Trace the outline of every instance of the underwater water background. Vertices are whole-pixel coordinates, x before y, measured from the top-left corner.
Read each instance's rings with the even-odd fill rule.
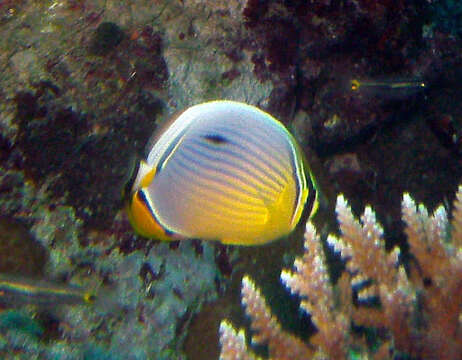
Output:
[[[388,249],[397,244],[406,255],[407,245],[401,218],[401,195],[406,191],[431,210],[440,202],[450,206],[462,174],[462,4],[457,1],[330,1],[270,0],[227,1],[3,0],[0,5],[0,272],[70,284],[96,292],[98,300],[93,304],[38,306],[5,302],[0,313],[0,357],[6,359],[217,359],[219,354],[218,327],[223,317],[240,326],[249,326],[239,301],[242,274],[251,274],[284,327],[305,338],[315,331],[307,315],[299,312],[298,301],[283,288],[278,278],[282,268],[292,267],[294,257],[303,253],[303,225],[287,238],[259,247],[234,247],[196,239],[170,243],[144,239],[134,234],[124,212],[121,191],[137,159],[142,155],[153,130],[176,111],[214,98],[241,101],[263,108],[284,123],[299,142],[327,200],[343,192],[357,215],[370,203],[385,230]],[[319,230],[336,231],[329,201],[316,220]],[[352,79],[364,82],[357,92],[351,87]],[[412,88],[417,81],[426,84],[420,90]]]

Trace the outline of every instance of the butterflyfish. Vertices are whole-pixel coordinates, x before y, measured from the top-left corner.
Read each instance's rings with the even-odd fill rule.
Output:
[[[146,159],[140,162],[132,180],[128,185],[127,208],[129,220],[136,232],[145,237],[166,240],[197,238],[220,241],[225,244],[246,245],[264,244],[289,234],[298,223],[306,204],[310,203],[312,213],[316,207],[316,191],[309,167],[296,141],[283,124],[267,113],[256,107],[239,102],[219,100],[192,106],[181,113],[156,136],[150,146]]]
[[[96,298],[95,294],[81,287],[54,282],[40,279],[28,278],[17,275],[4,274],[0,274],[0,303],[8,305],[19,305],[32,304],[46,306],[55,306],[61,304],[76,304],[93,303]]]

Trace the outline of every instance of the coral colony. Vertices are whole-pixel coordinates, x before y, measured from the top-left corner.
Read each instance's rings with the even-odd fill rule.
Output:
[[[383,230],[376,220],[374,211],[368,206],[359,220],[353,216],[351,209],[342,195],[338,196],[336,210],[341,232],[340,236],[329,235],[327,239],[329,246],[339,253],[346,264],[345,270],[333,286],[331,282],[320,238],[312,224],[308,221],[305,234],[305,250],[303,256],[294,261],[295,271],[284,270],[281,275],[282,282],[294,293],[301,297],[301,309],[311,315],[311,319],[318,331],[306,342],[286,332],[272,314],[264,298],[248,276],[242,279],[242,302],[250,319],[253,332],[252,344],[267,345],[270,359],[327,359],[367,358],[382,359],[403,358],[420,359],[458,359],[462,351],[462,185],[457,193],[451,222],[443,205],[430,216],[423,205],[417,205],[409,195],[405,194],[402,201],[402,218],[406,225],[405,232],[409,243],[410,259],[404,266],[397,246],[389,252],[385,250]],[[246,359],[259,359],[246,345],[244,330],[237,332],[229,322],[225,320],[220,325],[221,360]],[[366,343],[364,333],[368,329],[377,331],[374,340]]]

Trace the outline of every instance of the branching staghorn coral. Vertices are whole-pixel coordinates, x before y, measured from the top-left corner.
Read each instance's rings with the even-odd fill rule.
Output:
[[[406,225],[405,232],[408,239],[411,257],[406,271],[400,260],[400,250],[396,247],[387,253],[382,227],[378,224],[372,209],[368,206],[359,220],[354,217],[350,208],[342,195],[337,198],[336,212],[340,226],[341,236],[328,235],[327,242],[347,264],[345,270],[334,286],[330,281],[320,239],[311,223],[307,224],[305,235],[305,253],[294,262],[295,271],[283,270],[281,279],[291,292],[301,297],[301,308],[309,314],[318,331],[305,342],[287,333],[271,313],[263,296],[248,277],[244,277],[242,283],[242,302],[250,318],[253,332],[252,343],[268,345],[269,359],[341,359],[356,358],[391,359],[398,353],[413,359],[459,359],[462,352],[462,185],[456,195],[451,222],[443,206],[438,207],[431,216],[423,204],[417,205],[408,194],[404,194],[402,204],[402,218]],[[246,346],[244,329],[237,332],[225,319],[220,326],[220,339],[222,346],[220,360],[249,359],[260,359]],[[367,345],[358,332],[352,331],[353,326],[379,330],[374,346]],[[378,299],[374,304],[367,301],[372,298]]]

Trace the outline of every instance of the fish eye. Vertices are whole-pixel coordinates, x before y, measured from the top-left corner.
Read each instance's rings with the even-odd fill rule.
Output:
[[[93,303],[96,299],[96,295],[92,293],[86,293],[84,296],[84,301],[87,303]]]
[[[358,89],[360,85],[359,81],[355,79],[353,80],[351,80],[351,90],[355,91],[358,90]]]

